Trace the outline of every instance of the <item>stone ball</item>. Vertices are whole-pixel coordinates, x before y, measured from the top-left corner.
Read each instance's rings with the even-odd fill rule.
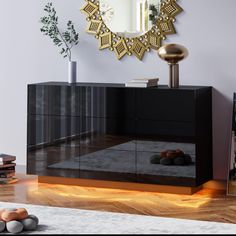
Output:
[[[4,221],[0,221],[0,232],[3,232],[5,230],[6,224]]]
[[[172,165],[173,163],[173,162],[172,158],[163,158],[160,160],[160,164],[165,165]]]
[[[153,155],[152,157],[151,155],[150,162],[152,164],[160,164],[160,160],[163,158],[159,155]]]
[[[174,164],[177,165],[185,165],[185,161],[184,157],[176,157],[174,160]]]
[[[31,214],[30,216],[29,214],[27,218],[35,220],[37,225],[39,224],[39,220],[37,216]]]
[[[24,230],[29,231],[35,230],[37,227],[37,222],[34,220],[30,218],[25,218],[27,219],[21,220],[21,222],[23,225]]]
[[[190,155],[185,154],[184,157],[185,163],[188,165],[192,163],[192,159]]]
[[[9,221],[11,222],[7,222],[6,225],[7,231],[14,234],[22,232],[23,228],[23,224],[21,222],[17,221]]]

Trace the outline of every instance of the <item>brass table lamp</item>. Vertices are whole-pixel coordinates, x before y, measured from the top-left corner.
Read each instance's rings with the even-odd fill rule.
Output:
[[[179,86],[179,66],[178,62],[182,60],[188,56],[188,51],[184,46],[176,44],[168,44],[164,46],[163,46],[158,50],[158,54],[160,58],[168,62],[170,69],[169,88],[178,88]]]

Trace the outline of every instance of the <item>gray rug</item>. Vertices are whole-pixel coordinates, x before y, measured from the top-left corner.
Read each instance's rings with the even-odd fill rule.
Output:
[[[95,171],[113,172],[124,173],[136,173],[136,167],[139,174],[157,175],[170,176],[187,177],[194,178],[195,176],[195,165],[183,166],[167,166],[155,164],[150,164],[150,157],[153,155],[158,154],[162,151],[168,149],[180,149],[187,153],[191,155],[193,162],[195,162],[195,144],[161,142],[147,141],[131,141],[119,145],[113,146],[109,148],[97,151],[89,154],[83,155],[79,157],[75,157],[71,159],[48,166],[48,168],[71,169],[77,169]],[[137,148],[137,154],[134,152],[135,148]]]
[[[0,208],[26,208],[30,214],[38,215],[39,221],[39,225],[37,231],[29,232],[25,232],[22,234],[185,234],[235,234],[236,230],[236,225],[232,224],[209,222],[198,221],[169,218],[146,216],[118,213],[114,213],[84,210],[64,208],[42,206],[8,203],[0,202]]]

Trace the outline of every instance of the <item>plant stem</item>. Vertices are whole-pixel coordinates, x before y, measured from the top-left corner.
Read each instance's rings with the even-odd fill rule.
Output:
[[[64,39],[57,26],[56,24],[55,26],[62,40],[66,46],[67,50],[68,48],[69,54],[67,51],[67,55],[69,59],[70,62],[71,60],[71,56],[72,52],[71,54],[71,49],[68,45]]]

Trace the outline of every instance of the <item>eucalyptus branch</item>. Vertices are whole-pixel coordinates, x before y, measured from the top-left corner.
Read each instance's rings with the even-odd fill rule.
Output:
[[[76,45],[79,43],[79,35],[76,31],[74,25],[72,21],[68,21],[67,26],[67,30],[63,32],[62,30],[61,32],[58,26],[58,19],[56,11],[52,3],[47,3],[44,9],[44,11],[48,14],[40,19],[40,21],[43,25],[40,29],[43,34],[50,37],[53,41],[54,45],[59,47],[61,49],[60,54],[62,54],[64,58],[68,57],[71,62],[72,54],[72,53],[71,49]]]

